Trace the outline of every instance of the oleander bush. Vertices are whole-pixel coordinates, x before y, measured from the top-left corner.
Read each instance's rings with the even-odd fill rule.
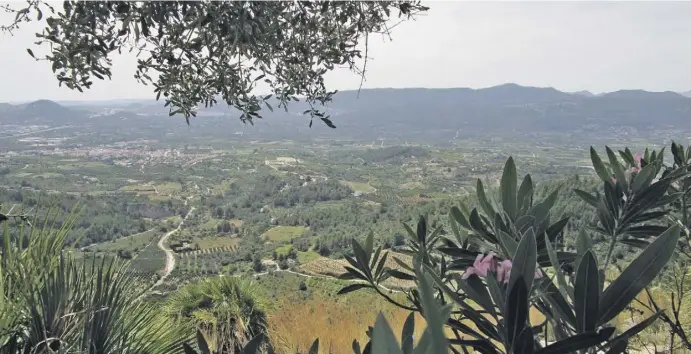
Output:
[[[639,294],[655,282],[671,260],[678,261],[688,234],[685,200],[689,186],[689,152],[673,144],[675,163],[669,166],[664,165],[664,150],[634,154],[628,149],[616,153],[607,146],[605,162],[592,147],[590,153],[594,169],[603,184],[600,192],[593,194],[579,190],[575,192],[597,212],[597,223],[579,232],[575,249],[566,248],[563,239],[563,231],[569,222],[568,218],[552,220],[551,210],[559,196],[557,190],[542,200],[534,200],[534,185],[529,174],[523,177],[520,184],[514,160],[510,157],[505,165],[499,188],[499,200],[493,200],[481,180],[477,182],[477,207],[470,210],[464,205],[451,207],[448,223],[430,229],[424,216],[420,217],[416,229],[406,224],[408,252],[414,256],[414,267],[398,261],[400,269],[384,267],[388,253],[381,254],[381,246],[375,249],[371,235],[362,243],[352,241],[353,257],[347,257],[346,278],[361,280],[343,288],[341,294],[371,287],[396,306],[423,315],[429,326],[415,344],[406,325],[401,335],[402,343],[398,343],[382,316],[369,332],[371,340],[360,349],[359,343],[353,343],[355,353],[457,353],[475,351],[483,353],[625,353],[631,340],[666,313],[659,305],[650,315],[623,330],[617,330],[613,324],[616,318],[630,311]],[[407,303],[393,300],[382,290],[381,283],[390,277],[416,281],[417,287],[407,292]],[[639,250],[633,259],[612,278],[606,277],[606,271],[614,267],[613,251],[618,244],[625,244]],[[594,250],[594,233],[606,236],[606,253],[600,257]],[[531,308],[537,308],[546,317],[542,323],[530,323],[528,314]]]

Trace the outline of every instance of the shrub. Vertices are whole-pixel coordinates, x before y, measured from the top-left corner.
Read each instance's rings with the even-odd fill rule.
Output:
[[[173,294],[165,306],[165,311],[171,318],[189,326],[196,328],[211,348],[224,353],[238,353],[253,338],[264,333],[266,328],[266,318],[263,301],[254,282],[226,276],[209,278],[185,286]]]
[[[663,152],[634,156],[628,149],[619,152],[624,163],[607,147],[608,162],[607,166],[591,147],[591,161],[603,184],[604,194],[575,191],[583,200],[597,210],[598,220],[593,229],[609,243],[603,262],[594,253],[592,233],[582,229],[578,235],[575,251],[566,249],[560,241],[569,217],[552,222],[550,212],[558,196],[558,190],[539,201],[534,200],[534,185],[529,174],[519,184],[514,160],[509,158],[504,168],[498,193],[500,202],[492,200],[479,179],[477,183],[477,207],[470,210],[464,205],[450,209],[447,225],[430,228],[425,217],[420,217],[415,229],[405,224],[407,243],[414,260],[412,267],[397,259],[399,269],[384,267],[388,253],[374,247],[371,233],[362,244],[352,239],[353,257],[347,256],[346,278],[360,280],[341,289],[340,294],[370,288],[397,307],[423,314],[428,326],[414,351],[441,353],[451,348],[456,353],[470,349],[486,353],[553,353],[606,351],[610,353],[625,353],[631,339],[657,320],[664,313],[659,309],[616,336],[612,322],[621,314],[627,312],[639,293],[654,281],[672,257],[680,235],[680,229],[675,220],[664,222],[668,206],[679,199],[680,194],[670,191],[671,186],[688,177],[688,168],[682,166],[668,170],[657,178],[663,166]],[[401,345],[397,343],[386,320],[381,315],[368,333],[371,338],[362,352],[410,353],[413,346],[410,329],[414,326],[411,313],[411,323],[404,326]],[[619,243],[643,249],[618,276],[605,282],[605,271],[611,269],[613,250]],[[406,292],[408,302],[400,302],[390,297],[381,284],[390,277],[416,281],[417,287]],[[538,310],[546,317],[542,323],[530,323],[528,314],[531,307]],[[553,343],[543,343],[541,339],[553,338]],[[356,341],[353,346],[357,354],[360,347]]]

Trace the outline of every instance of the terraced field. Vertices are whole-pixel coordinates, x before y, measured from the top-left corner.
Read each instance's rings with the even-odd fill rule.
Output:
[[[337,278],[346,272],[344,267],[350,264],[344,259],[335,260],[328,258],[320,258],[304,264],[299,267],[300,271],[306,274],[313,275],[335,277]],[[396,269],[405,272],[393,258],[397,258],[408,265],[412,265],[412,257],[405,254],[394,252],[388,252],[389,254],[385,263],[385,267],[392,269]],[[389,288],[410,288],[416,284],[412,281],[407,281],[390,278],[385,281],[383,285]]]
[[[350,181],[342,181],[340,182],[350,187],[354,192],[365,193],[372,193],[376,191],[376,188],[372,187],[369,183]]]
[[[308,228],[301,226],[276,226],[264,233],[263,238],[268,241],[279,242],[289,242],[293,238],[301,236]]]
[[[107,252],[128,251],[136,253],[138,251],[143,249],[153,241],[156,237],[160,236],[160,232],[153,229],[137,234],[117,239],[113,241],[99,244],[88,247],[89,250],[99,252]]]

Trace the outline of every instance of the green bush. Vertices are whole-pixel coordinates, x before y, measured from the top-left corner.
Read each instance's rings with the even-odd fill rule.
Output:
[[[370,288],[395,305],[423,315],[429,325],[413,349],[412,325],[405,325],[400,345],[382,316],[368,333],[371,339],[361,352],[357,341],[353,346],[355,353],[421,353],[466,352],[471,348],[483,353],[624,353],[631,339],[658,319],[663,313],[661,309],[616,336],[611,320],[627,310],[638,294],[656,279],[673,256],[680,236],[679,223],[669,214],[670,208],[683,195],[678,190],[680,180],[688,181],[689,171],[688,165],[666,168],[662,174],[664,151],[634,155],[627,149],[616,154],[607,146],[608,163],[603,162],[595,150],[591,148],[591,158],[604,192],[593,194],[578,190],[577,194],[597,211],[597,223],[592,229],[609,243],[603,261],[599,260],[593,248],[592,231],[580,230],[575,249],[568,249],[561,240],[569,218],[551,221],[551,211],[558,197],[558,190],[541,200],[534,200],[534,185],[529,174],[519,183],[513,159],[509,158],[505,165],[499,189],[499,201],[492,200],[479,179],[477,186],[477,207],[470,210],[464,205],[450,208],[447,223],[430,228],[425,217],[420,217],[415,230],[405,223],[408,252],[415,258],[412,267],[397,259],[399,270],[385,267],[387,254],[376,248],[371,234],[362,244],[352,239],[353,257],[347,257],[346,278],[360,280],[341,289],[339,294]],[[643,249],[616,278],[605,283],[605,270],[610,268],[614,247],[620,243]],[[390,277],[415,281],[417,286],[407,292],[407,303],[397,301],[387,294],[381,284]],[[531,324],[528,317],[530,307],[538,309],[546,318],[542,324]],[[553,338],[552,343],[543,343],[544,338]],[[446,331],[454,334],[447,339]]]

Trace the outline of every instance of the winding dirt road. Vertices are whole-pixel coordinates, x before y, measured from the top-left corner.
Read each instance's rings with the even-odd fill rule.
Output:
[[[157,245],[159,249],[165,252],[166,256],[166,264],[164,269],[163,274],[159,280],[152,286],[152,289],[162,284],[165,279],[170,275],[173,270],[175,266],[175,261],[174,252],[170,249],[165,246],[165,244],[170,236],[181,229],[184,224],[185,220],[190,216],[195,209],[195,207],[191,207],[187,214],[180,223],[176,229],[170,231],[163,236],[159,241]]]

